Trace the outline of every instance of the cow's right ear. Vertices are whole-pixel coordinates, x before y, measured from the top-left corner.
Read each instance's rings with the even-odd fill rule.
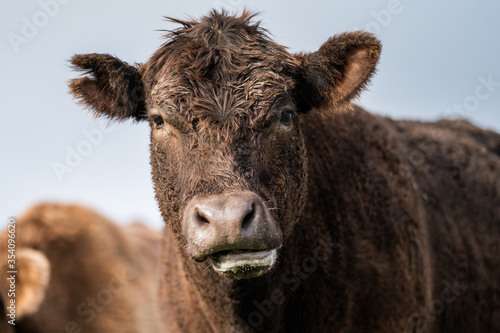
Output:
[[[70,60],[75,69],[85,72],[83,77],[72,80],[69,85],[70,89],[70,93],[82,103],[91,109],[98,116],[105,116],[111,119],[122,119],[133,118],[137,120],[144,119],[146,114],[145,105],[144,90],[140,74],[136,66],[131,66],[115,57],[107,54],[87,54],[83,55],[76,55]]]
[[[41,252],[36,250],[24,248],[17,251],[16,256],[16,267],[17,273],[13,280],[10,274],[5,272],[10,271],[7,260],[1,267],[2,271],[0,285],[1,296],[5,307],[7,307],[11,304],[10,300],[15,298],[16,316],[19,320],[24,316],[33,314],[37,312],[45,298],[46,291],[49,285],[50,279],[50,263],[46,256]],[[14,291],[11,287],[11,283],[15,284]],[[5,313],[9,313],[8,308]]]

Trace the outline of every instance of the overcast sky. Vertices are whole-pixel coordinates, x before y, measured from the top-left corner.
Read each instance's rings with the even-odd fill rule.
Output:
[[[155,202],[150,173],[148,145],[149,141],[148,125],[125,122],[107,126],[75,104],[67,93],[67,81],[77,75],[69,68],[67,60],[75,53],[110,53],[130,63],[145,62],[162,42],[160,29],[173,29],[174,25],[163,20],[162,16],[184,17],[189,16],[199,17],[215,7],[240,12],[244,7],[261,12],[259,18],[277,42],[289,47],[290,51],[315,51],[330,36],[343,31],[366,29],[376,33],[384,45],[377,76],[358,102],[372,112],[398,118],[433,120],[446,116],[464,117],[480,126],[500,131],[500,2],[492,0],[461,1],[401,0],[326,1],[200,0],[196,1],[80,0],[3,1],[0,17],[1,42],[0,85],[2,95],[0,187],[0,212],[4,221],[9,216],[17,216],[33,203],[40,201],[78,202],[93,207],[119,223],[140,220],[154,227],[161,227],[161,219]],[[58,176],[53,165],[66,165],[71,171]],[[79,148],[86,156],[72,156]]]

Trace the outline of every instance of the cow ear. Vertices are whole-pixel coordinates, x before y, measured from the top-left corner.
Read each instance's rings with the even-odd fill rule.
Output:
[[[17,251],[16,258],[17,273],[15,279],[16,289],[15,294],[16,304],[16,315],[19,319],[25,316],[36,313],[45,298],[45,294],[50,281],[50,263],[44,254],[39,251],[25,248]],[[7,273],[3,273],[7,276],[2,276],[2,280],[0,281],[3,301],[6,307],[10,304],[10,298],[5,291],[8,291],[11,280],[9,280],[10,275]],[[2,272],[7,272],[11,270],[6,266],[8,266],[6,261],[2,267]]]
[[[133,118],[137,120],[144,119],[146,114],[145,110],[144,91],[140,73],[137,68],[126,63],[108,54],[88,54],[84,55],[76,55],[70,60],[75,69],[84,72],[84,76],[80,78],[72,80],[69,85],[70,89],[70,93],[82,103],[92,109],[95,115],[100,116],[105,116],[111,119],[120,119]]]
[[[299,109],[306,111],[312,108],[319,108],[331,106],[337,108],[349,103],[353,98],[357,97],[366,86],[370,78],[374,74],[381,50],[381,45],[379,41],[373,34],[362,31],[357,31],[334,36],[322,45],[318,51],[308,54],[299,55],[302,61],[302,67],[297,86]]]

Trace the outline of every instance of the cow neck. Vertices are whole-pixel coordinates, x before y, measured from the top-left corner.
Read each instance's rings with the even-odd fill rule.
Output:
[[[246,319],[248,313],[249,305],[262,300],[266,298],[272,288],[273,279],[269,273],[260,278],[245,280],[232,280],[220,276],[211,268],[207,262],[201,264],[183,256],[184,263],[190,284],[189,285],[198,296],[199,304],[207,320],[211,325],[213,330],[217,332],[226,332],[230,331],[234,328],[239,327],[236,331],[240,332],[245,331],[243,328],[251,328]]]
[[[254,323],[248,320],[248,314],[255,310],[255,303],[260,302],[268,298],[271,291],[277,287],[279,270],[275,269],[260,278],[245,280],[233,280],[221,277],[210,267],[208,262],[198,263],[189,258],[173,240],[170,231],[166,230],[165,234],[170,240],[165,242],[166,246],[164,250],[164,262],[167,268],[163,277],[163,288],[170,289],[167,294],[163,293],[162,297],[171,297],[176,294],[175,299],[183,298],[182,304],[177,303],[176,307],[183,307],[175,311],[185,314],[192,313],[195,321],[204,322],[204,332],[210,325],[212,332],[250,332],[263,329],[268,332],[273,331],[273,326],[282,315],[283,309],[275,308],[272,316],[273,320],[266,320],[256,328]],[[179,281],[174,285],[168,282],[173,279]],[[174,267],[173,261],[177,262]],[[172,271],[176,272],[174,277]],[[189,324],[185,323],[179,326]]]

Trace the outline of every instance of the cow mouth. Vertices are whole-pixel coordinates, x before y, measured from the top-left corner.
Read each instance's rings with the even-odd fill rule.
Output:
[[[277,249],[271,250],[263,250],[259,251],[251,250],[228,250],[222,251],[209,255],[212,266],[217,273],[232,279],[246,279],[258,277],[268,272],[276,261]]]

